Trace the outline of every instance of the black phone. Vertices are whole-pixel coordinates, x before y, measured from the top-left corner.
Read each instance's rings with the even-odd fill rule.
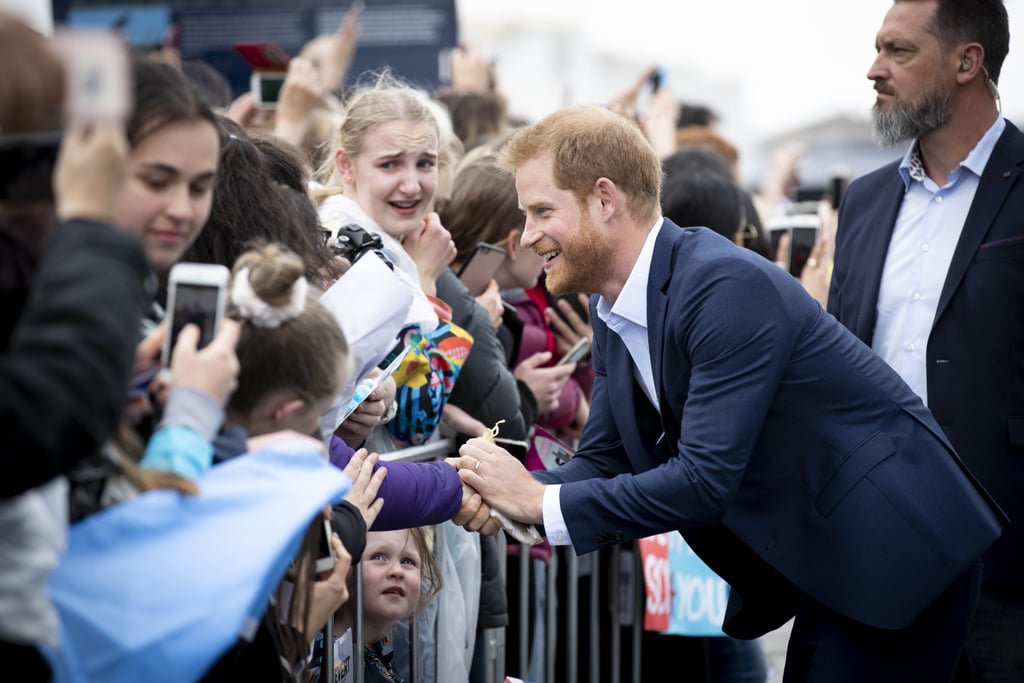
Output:
[[[820,217],[816,214],[794,214],[773,218],[769,223],[768,229],[771,240],[771,253],[788,271],[793,276],[799,278],[817,241],[820,228]],[[788,235],[788,247],[783,254],[779,252],[782,235]]]
[[[833,209],[838,209],[849,181],[846,175],[835,175],[830,178],[829,183],[828,198]]]
[[[652,92],[658,91],[664,83],[664,70],[659,66],[652,74],[650,77],[650,84]]]
[[[315,567],[315,572],[320,573],[332,569],[336,562],[336,558],[333,547],[331,543],[331,537],[333,533],[331,522],[327,519],[323,519],[318,534],[318,552]]]
[[[505,258],[506,250],[495,245],[481,242],[476,244],[469,256],[461,266],[457,274],[459,278],[474,297],[478,296],[484,292],[488,284]]]
[[[795,277],[800,277],[818,237],[818,227],[800,227],[794,226],[791,231],[789,255],[789,271]]]

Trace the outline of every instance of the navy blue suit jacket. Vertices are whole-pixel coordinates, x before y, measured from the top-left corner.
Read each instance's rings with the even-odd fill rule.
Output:
[[[1024,134],[1009,122],[994,149],[982,176],[948,271],[926,348],[928,407],[960,455],[1014,522],[985,555],[985,582],[1024,584],[1024,496],[1024,178]],[[905,191],[896,161],[850,184],[841,208],[828,310],[869,345],[875,330],[878,294],[887,250]]]
[[[649,341],[661,412],[652,407],[634,377],[633,364],[623,341],[593,314],[595,382],[591,410],[576,456],[559,469],[536,475],[546,482],[561,482],[560,503],[576,552],[585,553],[599,547],[678,528],[701,558],[732,587],[724,630],[733,636],[754,637],[777,627],[793,616],[793,597],[798,590],[840,614],[882,628],[904,628],[997,538],[1002,524],[1000,513],[963,465],[922,403],[890,368],[808,296],[796,280],[774,264],[704,228],[680,228],[667,220],[656,242],[647,288]]]

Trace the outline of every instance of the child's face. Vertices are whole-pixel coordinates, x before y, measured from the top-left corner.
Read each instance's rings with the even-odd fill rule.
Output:
[[[419,600],[421,588],[421,555],[409,529],[391,531],[369,532],[362,562],[363,580],[363,617],[366,624],[386,625],[388,634],[395,622],[410,615],[416,607]]]
[[[435,129],[428,124],[397,120],[381,124],[366,135],[358,157],[341,171],[352,176],[351,187],[355,201],[386,232],[393,237],[401,238],[421,228],[424,216],[430,211],[438,183],[438,137]]]

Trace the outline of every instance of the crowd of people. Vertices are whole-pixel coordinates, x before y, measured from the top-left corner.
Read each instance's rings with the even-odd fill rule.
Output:
[[[12,15],[0,13],[0,290],[0,421],[8,427],[10,463],[0,497],[0,652],[25,681],[201,680],[302,681],[415,681],[495,683],[483,644],[510,624],[510,604],[529,596],[533,636],[499,673],[544,683],[551,641],[546,573],[560,550],[583,554],[674,530],[730,588],[722,637],[646,636],[642,673],[710,683],[766,683],[770,671],[758,637],[792,621],[784,681],[1020,681],[1024,674],[1024,539],[1015,524],[1024,476],[1024,324],[1021,320],[1024,140],[1001,112],[997,83],[1010,40],[1003,0],[895,0],[875,38],[873,125],[880,143],[909,145],[903,159],[852,181],[839,202],[824,194],[815,206],[822,228],[801,272],[793,273],[767,226],[794,201],[800,145],[781,147],[758,188],[739,175],[739,150],[719,132],[716,112],[656,87],[643,111],[635,108],[654,71],[602,105],[564,107],[536,121],[518,121],[491,64],[470,44],[451,51],[451,84],[429,93],[385,69],[346,78],[360,37],[358,8],[291,59],[276,109],[237,97],[209,66],[184,63],[172,52],[132,53],[115,34],[109,38],[125,59],[126,112],[92,117],[77,106],[59,46]],[[178,274],[190,263],[222,271],[219,319],[177,321]],[[470,291],[458,274],[483,244],[502,257],[482,291]],[[530,443],[538,432],[562,441],[575,455],[556,466],[540,466]],[[506,557],[527,553],[537,587],[524,597],[502,569]],[[444,442],[447,457],[405,461],[403,450]],[[560,362],[582,340],[590,351],[579,360]]]

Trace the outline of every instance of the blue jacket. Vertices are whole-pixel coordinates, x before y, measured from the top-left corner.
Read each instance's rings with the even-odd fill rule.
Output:
[[[666,220],[656,242],[648,283],[648,336],[661,413],[654,409],[636,381],[626,345],[598,319],[592,300],[595,383],[591,412],[575,457],[559,469],[536,474],[545,481],[562,481],[561,506],[577,553],[677,528],[703,560],[732,587],[724,628],[727,634],[753,638],[791,619],[797,591],[836,612],[871,626],[892,629],[905,627],[967,568],[998,537],[1005,518],[961,461],[926,408],[892,369],[816,303],[792,277],[771,262],[702,227],[682,229]]]
[[[927,373],[928,407],[959,454],[1015,522],[1024,517],[1024,369],[1024,134],[1008,121],[983,172],[945,280],[927,344]],[[841,208],[828,310],[869,345],[876,326],[878,294],[887,250],[905,191],[896,161],[851,183]],[[1024,585],[1024,524],[1013,523],[984,556],[985,582]]]

